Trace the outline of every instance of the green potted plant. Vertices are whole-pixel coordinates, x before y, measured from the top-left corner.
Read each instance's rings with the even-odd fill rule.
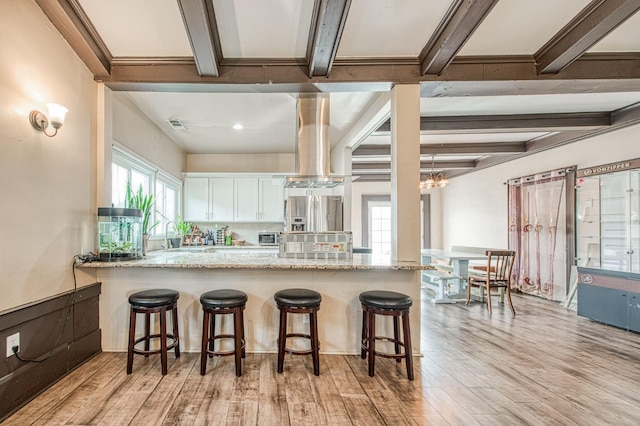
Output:
[[[183,240],[187,237],[191,231],[192,227],[192,225],[190,222],[186,222],[182,220],[180,216],[177,216],[176,223],[176,227],[178,231],[181,235]]]
[[[143,240],[142,249],[143,254],[145,256],[150,232],[160,223],[156,221],[151,224],[151,214],[154,202],[154,198],[153,194],[144,195],[142,185],[140,185],[137,192],[133,192],[130,181],[127,184],[125,195],[125,208],[139,209],[143,214],[142,227]]]

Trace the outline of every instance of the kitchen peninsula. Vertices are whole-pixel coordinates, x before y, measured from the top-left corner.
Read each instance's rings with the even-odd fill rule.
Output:
[[[276,352],[278,311],[272,296],[280,289],[300,287],[316,290],[321,293],[323,298],[318,316],[321,353],[344,354],[360,354],[361,309],[358,297],[361,292],[375,289],[397,291],[411,296],[415,302],[410,315],[414,353],[418,353],[420,348],[420,270],[427,267],[415,262],[393,262],[388,257],[378,258],[371,255],[354,254],[353,259],[337,260],[291,259],[279,258],[276,253],[209,253],[204,250],[199,251],[151,251],[145,259],[119,262],[91,262],[80,266],[87,272],[94,272],[96,280],[103,283],[100,304],[100,326],[102,330],[102,347],[104,351],[126,351],[128,327],[128,296],[135,291],[154,288],[170,288],[181,292],[178,305],[181,349],[188,352],[199,352],[202,322],[202,313],[199,298],[202,293],[215,289],[230,288],[246,292],[249,298],[245,312],[245,332],[248,352]],[[386,324],[381,334],[392,334],[391,324]],[[293,319],[294,327],[307,327]]]

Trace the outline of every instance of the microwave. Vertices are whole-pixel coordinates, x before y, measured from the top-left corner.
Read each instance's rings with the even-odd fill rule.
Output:
[[[279,232],[269,232],[265,231],[263,232],[259,232],[258,237],[258,242],[260,246],[274,246],[279,244]]]

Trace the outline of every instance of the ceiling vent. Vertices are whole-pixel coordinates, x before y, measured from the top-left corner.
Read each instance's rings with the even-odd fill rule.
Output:
[[[182,121],[178,119],[170,119],[166,121],[172,128],[174,130],[186,130],[186,128]]]

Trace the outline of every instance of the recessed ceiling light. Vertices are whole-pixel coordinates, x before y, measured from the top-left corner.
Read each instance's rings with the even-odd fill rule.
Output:
[[[237,123],[232,126],[234,130],[239,130],[243,129],[243,125],[239,123]]]

